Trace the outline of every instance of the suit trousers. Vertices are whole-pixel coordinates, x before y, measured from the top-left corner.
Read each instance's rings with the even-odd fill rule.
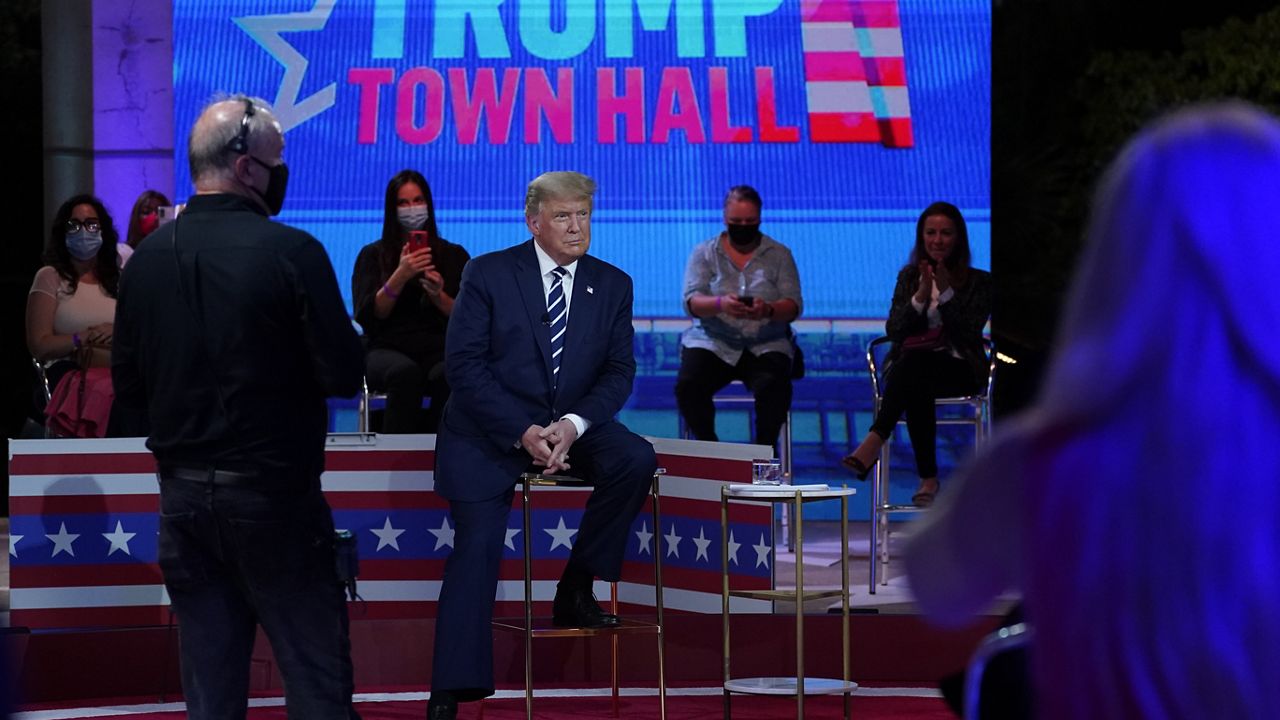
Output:
[[[969,363],[944,351],[906,352],[891,363],[885,374],[881,407],[870,430],[885,439],[889,438],[898,421],[905,414],[919,478],[936,478],[938,473],[936,446],[936,398],[960,396],[974,393],[977,387]]]
[[[263,627],[283,677],[289,720],[351,720],[360,718],[352,706],[353,680],[347,611],[343,588],[336,576],[333,519],[317,478],[288,484],[283,478],[264,478],[260,485],[224,485],[165,476],[162,470],[159,562],[178,622],[182,684],[189,717],[195,720],[225,720],[246,717],[251,657],[257,624]]]
[[[494,692],[492,616],[516,478],[511,488],[496,497],[477,502],[449,501],[454,527],[454,547],[446,563],[436,621],[432,690],[450,690],[458,699],[466,701],[486,697]],[[594,483],[568,561],[608,582],[619,579],[632,521],[648,496],[657,460],[651,444],[613,420],[593,426],[569,448],[570,474]],[[551,542],[543,533],[531,533],[522,542]]]

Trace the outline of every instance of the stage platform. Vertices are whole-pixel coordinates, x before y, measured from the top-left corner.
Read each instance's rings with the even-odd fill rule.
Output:
[[[24,707],[61,707],[111,698],[113,705],[181,702],[174,630],[164,626],[110,630],[10,632],[3,637],[16,665]],[[917,615],[897,557],[890,563],[889,582],[872,595],[866,591],[868,523],[850,523],[852,677],[861,684],[916,687],[903,697],[934,697],[936,679],[961,667],[979,638],[991,629],[1005,603],[993,610],[993,616],[963,632],[947,632],[930,627]],[[434,624],[432,619],[371,620],[362,618],[358,604],[352,606],[352,640],[358,692],[394,691],[411,694],[379,699],[389,708],[415,702],[426,689]],[[679,612],[668,616],[668,677],[673,686],[703,689],[672,697],[673,709],[713,691],[720,676],[720,616]],[[794,647],[794,606],[778,602],[775,613],[734,617],[734,674],[786,674]],[[607,709],[609,701],[598,693],[607,683],[608,644],[577,639],[538,644],[535,680],[540,687],[568,692],[576,687]],[[839,587],[839,531],[837,522],[806,522],[805,567],[806,587]],[[809,673],[839,673],[839,617],[829,611],[830,600],[807,607],[806,644],[810,648]],[[641,698],[654,688],[654,649],[647,637],[624,642],[622,684]],[[521,648],[516,637],[498,633],[495,650],[501,687],[514,693],[522,686]],[[282,689],[264,638],[260,636],[253,667],[253,690],[264,699],[264,714]],[[776,553],[777,586],[783,589],[794,574],[794,553]],[[8,626],[9,570],[7,553],[0,563],[0,612]],[[926,703],[919,712],[894,717],[929,717],[935,706]],[[0,543],[8,544],[8,519],[0,519]],[[890,551],[896,550],[905,533],[894,534]]]
[[[105,697],[163,704],[180,701],[176,633],[146,538],[153,538],[155,483],[146,451],[130,440],[104,455],[102,441],[31,441],[11,461],[13,519],[0,517],[0,542],[9,550],[0,562],[0,613],[7,630],[2,637],[23,704],[95,704]],[[449,527],[432,489],[433,442],[381,435],[375,445],[333,444],[324,483],[337,517],[368,541],[371,601],[350,604],[357,691],[424,692],[430,675],[436,575],[449,548],[433,541]],[[663,481],[663,535],[676,537],[674,557],[664,559],[668,683],[676,688],[717,688],[722,676],[719,560],[704,559],[678,538],[719,537],[719,486],[749,478],[754,446],[655,439],[661,462],[672,471]],[[944,633],[918,618],[896,556],[890,564],[887,584],[867,592],[869,523],[851,522],[849,546],[841,547],[837,522],[810,520],[805,523],[804,568],[806,589],[839,588],[841,555],[850,553],[852,678],[862,684],[934,687],[938,678],[961,669],[978,640],[993,627],[1003,607],[965,631]],[[735,677],[794,674],[794,605],[755,601],[734,607],[732,659]],[[794,581],[795,555],[787,551],[780,519],[765,508],[741,507],[730,514],[738,539],[764,543],[766,565],[757,551],[730,568],[735,583],[786,589]],[[535,648],[535,685],[550,690],[596,690],[608,684],[609,645],[605,639],[542,640]],[[806,675],[840,675],[839,603],[822,599],[806,606]],[[640,524],[624,570],[623,615],[652,616],[651,552],[667,546],[645,545],[649,531]],[[623,638],[620,683],[642,698],[656,686],[656,651],[650,638]],[[499,688],[516,691],[523,685],[523,654],[518,636],[497,634],[495,649]],[[252,689],[255,696],[278,699],[283,690],[268,646],[260,634],[252,665]],[[396,550],[420,578],[400,577],[382,540],[386,521],[406,530]],[[567,495],[540,500],[548,525],[561,523],[581,501]],[[548,612],[552,580],[535,581],[536,613]],[[895,556],[910,527],[898,524],[889,544]],[[535,572],[563,563],[548,554]],[[500,601],[499,614],[518,604]],[[118,539],[132,553],[115,552]]]

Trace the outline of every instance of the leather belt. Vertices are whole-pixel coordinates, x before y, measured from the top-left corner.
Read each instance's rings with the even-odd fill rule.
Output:
[[[162,480],[175,480],[221,486],[262,486],[270,484],[270,480],[258,474],[244,473],[218,469],[211,467],[200,467],[158,464],[158,474]]]

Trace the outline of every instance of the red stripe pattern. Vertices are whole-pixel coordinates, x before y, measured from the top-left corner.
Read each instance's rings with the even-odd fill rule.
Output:
[[[11,623],[32,628],[155,626],[169,623],[166,595],[157,561],[158,497],[154,458],[145,450],[77,453],[102,441],[15,441],[11,446]],[[349,529],[358,537],[361,562],[360,591],[367,601],[351,604],[352,619],[432,618],[444,564],[453,544],[453,525],[447,502],[433,492],[434,449],[406,449],[402,440],[397,448],[329,447],[323,481],[338,529]],[[663,552],[665,586],[672,611],[719,612],[721,554],[719,488],[723,483],[749,481],[751,461],[661,453],[658,461],[670,471],[662,481],[662,524],[654,529],[648,503],[634,522],[624,563],[622,600],[628,607],[652,605],[653,553]],[[518,495],[509,522],[498,597],[503,611],[518,614],[523,575],[523,542],[533,542],[533,577],[539,613],[550,612],[548,601],[576,535],[587,491],[539,491],[531,507],[534,527],[525,533]],[[734,505],[731,510],[729,570],[734,588],[768,588],[772,580],[772,509],[754,505]]]
[[[822,143],[878,143],[891,148],[908,148],[914,144],[908,95],[898,0],[802,0],[801,9],[805,76],[810,139]]]

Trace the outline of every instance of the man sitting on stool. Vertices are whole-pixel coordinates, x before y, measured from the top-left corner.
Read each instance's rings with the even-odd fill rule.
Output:
[[[684,282],[685,309],[696,319],[682,337],[681,363],[675,387],[678,408],[695,439],[717,441],[713,395],[735,379],[742,381],[755,397],[755,443],[774,446],[791,405],[793,352],[789,323],[799,316],[802,306],[800,284],[794,260],[788,248],[760,232],[761,198],[755,189],[744,185],[730,189],[723,205],[726,230],[696,246],[689,259]]]
[[[657,463],[652,445],[613,419],[631,393],[634,375],[631,278],[618,268],[588,255],[594,181],[574,172],[548,172],[531,181],[525,198],[526,223],[534,238],[519,245],[473,259],[466,267],[445,340],[447,376],[452,390],[437,437],[435,488],[448,501],[455,528],[455,546],[447,561],[438,605],[429,720],[456,718],[458,701],[478,700],[494,693],[491,623],[499,570],[516,480],[524,470],[568,471],[595,484],[555,596],[552,617],[557,626],[602,628],[619,625],[618,617],[602,611],[591,592],[594,579],[619,580],[630,525],[646,498]]]

